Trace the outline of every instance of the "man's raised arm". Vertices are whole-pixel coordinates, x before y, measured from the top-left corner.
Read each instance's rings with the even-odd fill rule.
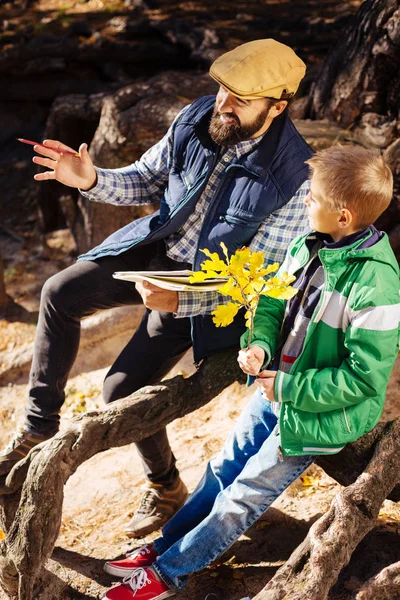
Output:
[[[119,205],[151,204],[160,200],[167,184],[170,167],[172,163],[173,141],[175,125],[187,108],[186,106],[178,115],[162,139],[143,154],[139,160],[127,166],[116,169],[106,169],[95,167],[89,155],[86,142],[80,145],[78,157],[70,153],[76,151],[57,140],[46,140],[41,144],[34,146],[34,150],[40,155],[33,158],[33,162],[49,169],[43,173],[36,174],[34,178],[38,181],[56,180],[70,187],[78,188],[83,195],[94,201]]]

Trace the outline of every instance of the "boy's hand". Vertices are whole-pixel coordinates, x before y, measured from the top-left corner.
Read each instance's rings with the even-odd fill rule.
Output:
[[[276,371],[264,370],[259,373],[258,377],[255,382],[262,387],[264,394],[263,394],[268,401],[273,402],[275,401],[274,389],[275,383],[275,379],[277,375]]]
[[[243,349],[239,351],[238,357],[238,361],[239,365],[243,372],[249,375],[258,375],[261,368],[264,362],[265,358],[265,351],[260,347],[255,345],[247,349]]]
[[[144,304],[148,309],[164,312],[176,313],[178,309],[179,301],[178,291],[165,290],[146,281],[135,283],[135,285],[137,290],[141,296]]]
[[[34,163],[45,167],[50,170],[35,175],[34,179],[38,181],[54,180],[54,179],[67,186],[84,190],[88,190],[96,184],[97,175],[92,162],[88,153],[87,144],[81,144],[79,151],[79,157],[63,153],[63,151],[76,152],[72,148],[56,140],[44,140],[43,145],[39,145],[34,146],[34,151],[41,155],[33,158]]]

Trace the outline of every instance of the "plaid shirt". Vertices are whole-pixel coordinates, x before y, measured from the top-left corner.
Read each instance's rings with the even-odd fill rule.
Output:
[[[96,167],[97,183],[89,192],[80,192],[91,200],[119,205],[131,205],[150,204],[160,201],[168,182],[169,171],[173,158],[173,139],[175,122],[188,107],[184,107],[164,137],[144,154],[140,160],[126,167],[115,169],[101,169]],[[309,230],[304,200],[309,190],[310,182],[306,180],[287,204],[267,217],[249,244],[250,249],[254,251],[263,251],[266,257],[266,264],[283,261],[288,244],[295,237]],[[199,237],[207,206],[212,199],[223,177],[226,165],[234,159],[247,154],[257,146],[262,138],[245,141],[223,151],[196,206],[195,211],[179,230],[166,239],[167,255],[180,262],[193,263]],[[208,314],[219,305],[230,301],[226,296],[211,292],[179,292],[179,306],[176,317],[188,317],[203,314]]]

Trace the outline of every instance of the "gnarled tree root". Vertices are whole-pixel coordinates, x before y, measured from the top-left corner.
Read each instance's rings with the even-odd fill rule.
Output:
[[[349,561],[354,550],[367,533],[374,527],[381,505],[400,478],[400,417],[386,426],[376,446],[374,455],[364,471],[353,484],[341,491],[333,500],[329,511],[313,524],[307,537],[254,600],[319,600],[326,600],[330,589],[336,581],[341,570]],[[369,599],[376,596],[364,596]],[[392,585],[388,582],[386,577],[386,585]]]
[[[1,527],[6,533],[6,539],[1,545],[0,568],[0,582],[7,595],[18,600],[32,600],[35,584],[43,566],[51,554],[58,535],[61,522],[64,484],[80,465],[98,452],[137,441],[154,433],[175,419],[191,412],[208,402],[235,380],[245,381],[236,361],[237,350],[231,350],[206,360],[198,371],[188,379],[178,376],[158,385],[143,388],[128,398],[114,403],[107,410],[88,413],[73,421],[67,430],[34,448],[26,458],[15,466],[6,481],[7,487],[0,498],[1,512]]]
[[[393,600],[400,596],[400,561],[385,568],[379,573],[364,583],[357,594],[355,600],[385,600],[389,599]]]

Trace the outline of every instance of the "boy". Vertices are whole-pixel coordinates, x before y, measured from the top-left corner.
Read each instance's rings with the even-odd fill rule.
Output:
[[[238,361],[244,372],[257,378],[259,389],[245,409],[221,453],[209,463],[205,475],[185,505],[163,528],[162,536],[123,559],[106,563],[105,570],[112,575],[125,576],[123,584],[109,590],[103,598],[110,600],[151,600],[167,598],[184,586],[188,575],[205,567],[222,554],[312,462],[314,455],[335,453],[373,428],[381,416],[388,379],[398,351],[399,303],[399,269],[385,233],[378,232],[372,224],[391,202],[393,185],[392,174],[378,152],[355,147],[336,146],[319,152],[308,161],[312,174],[311,190],[305,201],[312,232],[291,242],[282,271],[296,274],[298,293],[290,302],[262,296],[256,315],[253,338],[249,349],[240,351]],[[247,346],[247,333],[242,337],[242,347]],[[273,370],[263,370],[270,362]]]

